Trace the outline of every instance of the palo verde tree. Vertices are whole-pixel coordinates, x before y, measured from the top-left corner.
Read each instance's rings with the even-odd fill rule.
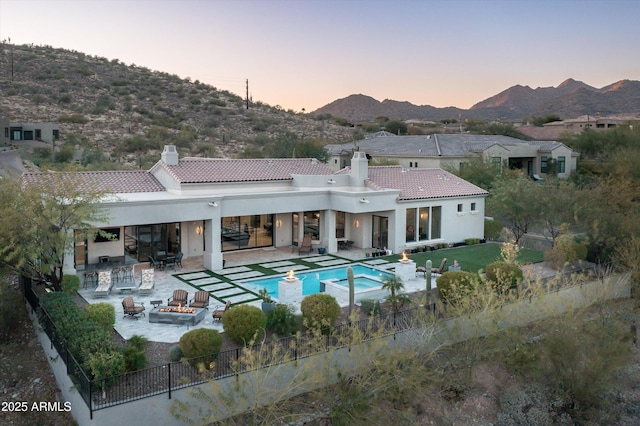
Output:
[[[4,179],[0,181],[0,221],[3,231],[0,235],[0,254],[5,265],[21,274],[50,282],[57,291],[62,290],[63,268],[66,253],[71,253],[76,238],[84,240],[97,223],[105,222],[106,217],[103,211],[99,209],[97,202],[108,194],[76,173],[26,173],[20,180]]]

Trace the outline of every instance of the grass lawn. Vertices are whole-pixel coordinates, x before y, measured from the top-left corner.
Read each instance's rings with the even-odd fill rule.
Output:
[[[497,243],[486,243],[439,250],[430,252],[424,252],[412,254],[406,254],[409,258],[415,261],[417,266],[424,266],[427,260],[432,260],[432,267],[439,267],[443,258],[447,258],[447,267],[453,264],[454,259],[458,260],[462,270],[470,272],[477,272],[481,269],[484,271],[487,265],[500,259],[500,254],[501,244]],[[543,261],[543,253],[540,251],[522,248],[519,253],[518,260],[522,263],[535,263]],[[393,261],[402,257],[401,254],[384,257],[388,260]]]

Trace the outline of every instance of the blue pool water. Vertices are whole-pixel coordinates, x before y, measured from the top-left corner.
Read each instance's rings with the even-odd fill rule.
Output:
[[[320,281],[331,279],[335,279],[344,282],[336,282],[348,287],[348,283],[346,280],[346,266],[342,266],[327,269],[307,271],[296,271],[294,275],[302,281],[302,290],[303,296],[320,292]],[[268,293],[274,298],[278,298],[278,282],[282,280],[286,274],[272,277],[243,281],[240,284],[248,289],[257,293],[263,288],[267,288]],[[351,266],[355,276],[364,275],[375,278],[379,280],[392,276],[393,274],[367,266],[356,264]],[[365,277],[356,277],[355,282],[355,291],[364,290],[382,285],[379,281],[368,279]]]

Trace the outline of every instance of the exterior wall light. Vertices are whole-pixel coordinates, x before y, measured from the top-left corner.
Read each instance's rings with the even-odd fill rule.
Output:
[[[211,207],[218,207],[218,203],[216,201],[212,201],[211,203],[210,201],[208,205]]]
[[[203,231],[203,227],[201,226],[197,226],[196,229],[196,234],[198,235],[202,235]]]
[[[365,198],[361,198],[359,201],[361,202],[359,203],[369,203],[369,200]]]

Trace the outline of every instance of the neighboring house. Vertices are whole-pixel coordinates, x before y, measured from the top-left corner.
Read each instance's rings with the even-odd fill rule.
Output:
[[[576,118],[553,122],[545,123],[542,127],[555,128],[560,128],[564,131],[567,131],[573,133],[578,133],[587,129],[592,130],[605,130],[621,126],[626,126],[632,128],[634,124],[640,124],[640,114],[625,114],[609,116],[601,116],[597,114],[595,115],[584,115]]]
[[[567,177],[576,170],[578,154],[560,142],[554,141],[525,141],[507,136],[462,134],[441,134],[410,136],[397,136],[387,132],[379,132],[369,138],[351,143],[326,145],[329,156],[328,164],[334,171],[346,167],[354,150],[366,151],[373,160],[394,161],[407,168],[435,168],[452,167],[457,170],[473,156],[480,156],[499,165],[505,165],[513,169],[521,169],[530,176],[547,173],[549,160],[553,158],[558,164],[558,177]]]
[[[406,168],[401,166],[369,167],[365,152],[355,152],[350,167],[336,172],[315,159],[242,159],[180,158],[174,145],[165,146],[161,160],[148,171],[114,171],[73,173],[75,178],[91,187],[110,191],[113,195],[101,203],[109,218],[107,223],[95,224],[116,237],[111,239],[98,238],[76,244],[74,255],[68,255],[64,271],[71,272],[99,262],[101,256],[125,257],[129,260],[144,262],[157,250],[183,252],[185,257],[202,256],[204,267],[215,270],[223,267],[223,253],[255,248],[296,246],[309,233],[316,247],[325,247],[329,253],[337,252],[339,242],[350,241],[353,246],[363,248],[387,248],[397,252],[409,247],[455,242],[484,237],[484,210],[486,191],[441,169]],[[47,173],[25,173],[24,181],[35,185],[48,178]]]
[[[59,128],[58,124],[50,123],[11,123],[8,131],[4,128],[4,135],[8,134],[10,141],[40,141],[50,143],[59,139]]]
[[[9,144],[10,142],[10,122],[7,120],[0,117],[0,144],[5,145]]]

